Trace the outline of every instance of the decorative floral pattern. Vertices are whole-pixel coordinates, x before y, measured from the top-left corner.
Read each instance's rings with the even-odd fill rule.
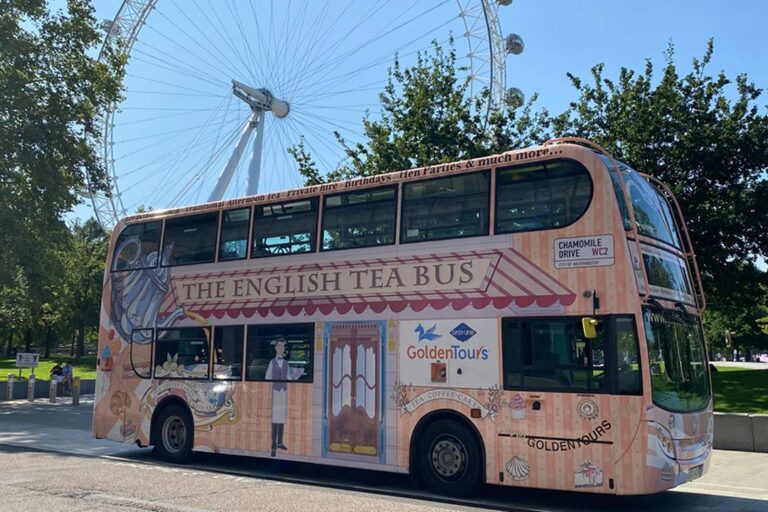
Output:
[[[503,399],[504,393],[500,386],[496,385],[487,389],[487,400],[483,406],[488,410],[488,415],[493,422],[507,402]]]
[[[577,410],[580,417],[586,420],[593,420],[597,418],[599,414],[599,409],[598,405],[593,399],[586,398],[579,401],[577,405]]]
[[[403,415],[406,411],[405,405],[409,402],[409,394],[411,387],[410,385],[407,385],[399,381],[395,381],[392,392],[390,396],[395,403],[397,409],[401,411]]]

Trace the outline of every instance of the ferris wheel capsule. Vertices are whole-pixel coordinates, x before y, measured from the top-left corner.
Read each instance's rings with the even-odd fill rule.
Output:
[[[507,106],[514,109],[522,106],[525,101],[525,95],[521,89],[514,87],[506,90],[505,99]]]
[[[511,34],[506,37],[506,49],[508,53],[515,55],[520,55],[524,50],[524,42],[521,36],[517,34]]]

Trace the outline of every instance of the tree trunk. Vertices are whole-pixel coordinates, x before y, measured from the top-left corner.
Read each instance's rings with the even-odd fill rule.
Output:
[[[85,330],[85,325],[78,325],[78,333],[76,351],[76,356],[78,359],[84,356]]]
[[[70,350],[70,357],[73,357],[75,353],[75,347],[76,343],[77,331],[74,331],[72,334]]]
[[[27,328],[25,334],[25,352],[29,353],[31,350],[32,334],[32,330],[31,328]]]
[[[52,340],[51,339],[51,330],[52,330],[50,325],[47,325],[45,331],[45,338],[44,342],[45,346],[44,358],[48,359],[50,356]]]
[[[7,357],[11,357],[11,353],[13,348],[14,329],[10,329],[8,333],[7,341],[6,343],[5,356]]]

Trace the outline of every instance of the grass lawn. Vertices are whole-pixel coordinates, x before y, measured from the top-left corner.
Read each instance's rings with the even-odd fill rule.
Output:
[[[46,359],[40,359],[39,365],[35,370],[35,377],[42,380],[48,380],[52,368],[58,362],[64,363],[68,361],[74,366],[73,375],[84,380],[89,379],[95,379],[96,375],[96,357],[82,357],[77,363],[74,357],[62,356]],[[0,359],[0,381],[6,381],[9,373],[14,374],[18,379],[19,369],[15,367],[15,359],[8,358],[6,359]],[[24,379],[29,377],[31,370],[26,368],[21,368],[21,374]]]
[[[718,372],[712,372],[715,411],[722,412],[756,413],[768,414],[768,370],[753,370],[735,367],[718,367]]]

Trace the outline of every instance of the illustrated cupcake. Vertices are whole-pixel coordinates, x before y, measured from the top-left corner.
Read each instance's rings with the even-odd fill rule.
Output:
[[[525,401],[519,394],[515,394],[512,398],[509,403],[509,407],[511,418],[520,420],[525,419],[526,415],[526,405]]]

